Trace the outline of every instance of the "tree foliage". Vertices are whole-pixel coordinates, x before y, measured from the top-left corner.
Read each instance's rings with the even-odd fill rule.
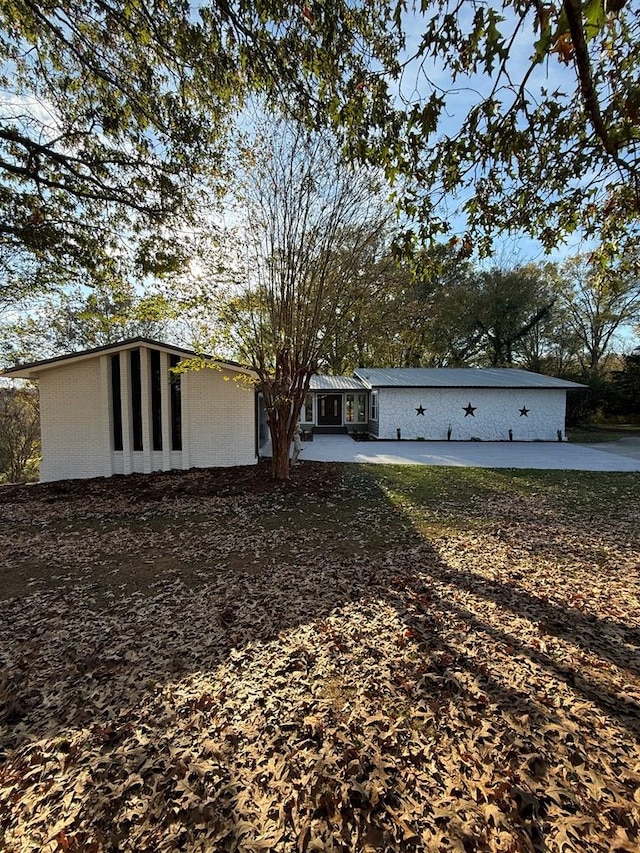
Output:
[[[331,351],[331,343],[346,324],[354,305],[361,302],[369,283],[362,271],[385,233],[388,210],[380,201],[371,174],[342,167],[332,139],[323,134],[311,134],[287,122],[270,122],[243,154],[244,166],[239,177],[237,197],[241,254],[239,281],[223,304],[222,319],[227,331],[227,343],[258,375],[271,433],[274,473],[281,479],[289,476],[289,450],[310,379]]]
[[[563,300],[569,326],[580,343],[578,358],[582,372],[586,376],[602,373],[607,366],[607,359],[617,332],[625,325],[630,325],[640,319],[640,268],[637,261],[629,256],[615,265],[608,263],[603,266],[597,256],[578,256],[567,261],[561,269],[567,285]]]
[[[189,18],[187,6],[178,0],[154,3],[87,1],[37,4],[28,0],[0,2],[0,83],[4,93],[0,105],[0,267],[5,293],[13,278],[16,285],[25,279],[24,270],[33,266],[59,277],[88,271],[91,277],[101,277],[134,242],[141,267],[154,270],[169,267],[178,247],[160,249],[163,228],[180,223],[193,212],[197,176],[213,173],[218,162],[216,143],[225,107],[231,99],[230,78],[215,78],[214,69],[207,69],[207,106],[200,102],[201,79],[198,71],[203,49],[202,32]]]
[[[337,89],[348,93],[375,53],[392,63],[397,39],[377,28],[389,11],[378,0],[361,8],[333,0],[316,10],[262,0],[189,4],[179,0],[83,0],[40,4],[27,0],[0,1],[0,82],[5,94],[0,104],[0,275],[5,279],[0,295],[5,297],[18,287],[30,289],[41,280],[23,273],[33,263],[59,279],[84,272],[99,277],[105,264],[113,274],[114,260],[135,246],[140,267],[154,271],[173,267],[181,255],[179,243],[166,231],[192,221],[199,205],[207,211],[224,168],[227,119],[251,91],[266,96],[272,103],[313,123],[326,120]]]
[[[631,413],[637,417],[640,416],[640,348],[625,356],[619,370],[613,372],[612,377],[614,390],[617,394],[618,411],[626,415]]]
[[[151,292],[140,296],[132,286],[119,285],[107,287],[96,286],[90,290],[75,289],[42,299],[34,310],[18,319],[0,326],[0,360],[8,364],[42,359],[85,349],[107,345],[124,339],[138,336],[161,339],[165,337],[176,309],[164,296]]]
[[[439,201],[453,193],[462,204],[469,224],[468,248],[478,241],[482,249],[495,230],[524,230],[552,245],[576,227],[602,231],[612,245],[638,221],[639,10],[623,0],[524,4],[511,0],[427,0],[410,6],[402,0],[308,0],[295,5],[267,0],[203,2],[193,9],[181,0],[141,3],[130,0],[85,0],[37,4],[29,0],[0,2],[3,101],[0,137],[0,264],[7,277],[27,257],[49,269],[87,268],[92,274],[118,256],[118,237],[136,238],[140,262],[162,270],[171,260],[157,245],[167,225],[185,221],[198,197],[195,178],[217,179],[223,166],[226,118],[250,92],[259,92],[274,106],[310,126],[332,125],[355,158],[375,163],[397,182],[399,204],[429,236],[449,227]]]
[[[9,482],[19,482],[24,478],[28,463],[36,452],[39,441],[39,423],[38,400],[34,389],[29,387],[20,388],[4,386],[0,388],[0,475],[5,475]]]
[[[599,228],[610,241],[637,223],[640,195],[638,151],[640,89],[638,85],[640,17],[633,5],[596,0],[582,4],[572,0],[551,4],[524,4],[509,0],[493,3],[433,1],[421,4],[426,26],[412,60],[420,63],[416,96],[406,104],[408,165],[412,161],[428,191],[415,199],[423,216],[433,210],[434,186],[444,193],[463,191],[464,207],[471,229],[481,237],[499,229],[522,230],[540,238],[549,247],[580,225],[591,232]],[[470,100],[461,114],[458,132],[439,135],[443,119],[452,108],[453,86],[465,90]],[[452,87],[440,84],[443,67],[449,73]],[[528,61],[523,62],[522,49],[530,51]]]

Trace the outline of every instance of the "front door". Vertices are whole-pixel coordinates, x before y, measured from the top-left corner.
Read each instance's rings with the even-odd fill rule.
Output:
[[[342,426],[342,394],[321,394],[317,396],[317,426]]]

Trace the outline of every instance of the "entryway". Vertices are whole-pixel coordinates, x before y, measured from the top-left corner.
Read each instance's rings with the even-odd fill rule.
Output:
[[[316,398],[317,411],[316,422],[318,426],[342,426],[342,410],[343,394],[328,394],[318,394]]]

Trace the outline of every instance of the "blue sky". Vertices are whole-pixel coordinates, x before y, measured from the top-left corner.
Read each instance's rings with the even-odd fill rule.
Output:
[[[455,136],[470,107],[489,94],[495,79],[479,74],[459,78],[453,83],[449,71],[429,58],[421,58],[408,66],[403,77],[401,91],[405,99],[415,101],[416,97],[426,96],[439,87],[447,92],[446,104],[439,129],[439,135]],[[496,236],[493,263],[509,266],[529,261],[560,260],[575,254],[588,251],[595,245],[577,233],[568,236],[551,254],[546,254],[540,242],[524,234]],[[528,90],[534,95],[542,88],[562,90],[570,94],[576,87],[574,68],[561,64],[555,56],[551,56],[543,63],[537,66],[529,79]],[[537,35],[533,28],[533,15],[515,35],[508,63],[509,77],[515,82],[522,80],[530,67]],[[406,58],[414,55],[420,42],[426,18],[410,9],[403,17],[407,35]],[[462,235],[466,229],[464,216],[456,212],[467,196],[463,192],[456,196],[448,196],[443,207],[445,216],[450,223],[453,234]],[[505,31],[512,32],[516,23],[515,16],[505,13]],[[501,4],[490,4],[496,8]]]

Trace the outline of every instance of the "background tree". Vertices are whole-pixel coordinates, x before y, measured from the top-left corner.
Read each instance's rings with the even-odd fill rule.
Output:
[[[545,318],[549,316],[556,298],[548,291],[537,267],[531,265],[510,270],[493,269],[481,273],[475,282],[475,300],[472,295],[468,310],[477,333],[478,342],[482,342],[486,363],[493,367],[514,366],[517,344],[537,329]]]
[[[554,299],[541,268],[532,265],[506,270],[481,270],[459,252],[456,243],[433,245],[418,256],[413,276],[406,284],[394,317],[402,343],[401,356],[392,366],[423,367],[482,365],[505,366],[517,362],[516,345],[535,330],[550,312]]]
[[[375,254],[364,272],[367,286],[359,289],[360,299],[353,302],[351,312],[343,312],[344,323],[327,365],[333,373],[349,372],[359,366],[415,367],[465,363],[470,345],[467,339],[469,322],[464,299],[458,295],[464,290],[473,269],[470,261],[461,257],[454,246],[437,244],[416,254],[411,259],[399,258],[396,253]]]
[[[554,287],[555,300],[551,309],[534,328],[518,341],[515,347],[516,361],[522,368],[536,372],[563,378],[577,378],[579,373],[578,356],[581,349],[581,341],[571,325],[566,309],[563,303],[561,283],[557,283]]]
[[[477,351],[478,333],[468,309],[470,296],[475,293],[474,282],[478,274],[476,269],[465,253],[460,251],[456,240],[444,244],[436,244],[420,252],[415,259],[415,276],[406,307],[406,323],[405,348],[402,365],[408,367],[453,367],[466,365],[472,361]]]
[[[39,440],[39,418],[37,394],[33,387],[14,387],[9,385],[0,387],[0,474],[4,474],[8,482],[20,482],[24,477],[27,465],[37,452]]]
[[[612,380],[613,389],[616,395],[616,408],[615,413],[633,417],[637,420],[640,419],[640,347],[625,356],[619,370],[613,371]]]
[[[223,307],[222,317],[227,333],[227,343],[258,375],[271,433],[273,468],[276,478],[289,477],[289,451],[301,408],[311,377],[328,356],[354,303],[361,297],[358,285],[366,290],[367,280],[362,271],[386,231],[388,214],[369,173],[345,168],[340,162],[333,139],[323,134],[311,134],[289,123],[272,121],[243,152],[242,173],[237,192],[238,234],[242,237],[239,268],[246,276],[240,275]]]
[[[103,287],[96,286],[90,290],[76,289],[51,296],[40,301],[36,308],[20,319],[0,325],[0,362],[10,365],[20,362],[31,361],[114,343],[125,338],[140,336],[154,338],[164,338],[177,311],[164,296],[156,293],[138,294],[133,286],[119,284]]]
[[[348,281],[349,288],[342,292],[337,310],[340,320],[335,326],[333,338],[327,341],[327,349],[321,364],[322,371],[337,375],[350,373],[356,368],[376,365],[385,366],[402,363],[404,345],[406,314],[406,293],[412,286],[413,273],[408,263],[400,260],[388,249],[388,234],[383,232],[378,244],[373,244],[361,253],[359,272]]]
[[[608,260],[603,264],[601,256],[595,253],[589,256],[578,256],[567,261],[562,267],[561,272],[566,283],[563,302],[569,326],[581,343],[577,355],[582,374],[586,377],[602,374],[606,367],[616,335],[625,326],[630,326],[640,318],[640,267],[635,257],[630,256],[615,263]]]

